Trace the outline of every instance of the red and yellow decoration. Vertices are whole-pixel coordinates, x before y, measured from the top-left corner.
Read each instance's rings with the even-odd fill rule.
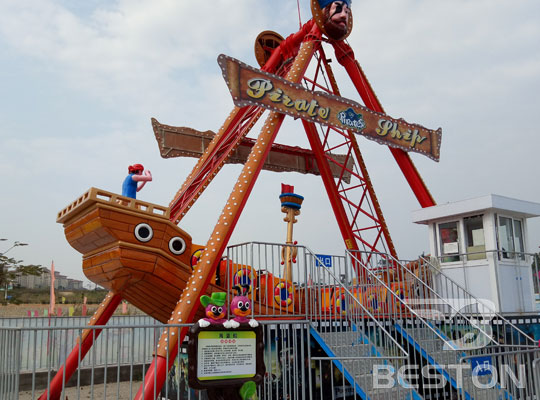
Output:
[[[293,286],[290,282],[280,281],[274,288],[274,299],[277,304],[281,307],[287,307],[291,305],[293,301]]]

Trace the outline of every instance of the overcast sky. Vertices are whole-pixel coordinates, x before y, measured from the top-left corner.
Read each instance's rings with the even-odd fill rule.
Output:
[[[0,5],[0,168],[1,174],[0,227],[0,253],[17,240],[30,245],[10,250],[10,256],[49,267],[52,259],[58,271],[82,280],[81,257],[65,240],[62,225],[55,223],[56,213],[92,186],[119,193],[129,164],[140,163],[151,170],[155,178],[137,196],[141,199],[167,206],[195,163],[195,159],[161,159],[149,120],[153,116],[163,123],[217,131],[234,106],[215,58],[222,52],[256,67],[253,51],[254,38],[263,30],[273,30],[286,37],[299,27],[297,3],[292,0],[216,0],[201,2],[167,0],[1,0]],[[443,131],[440,163],[417,154],[411,156],[438,204],[494,193],[540,203],[538,114],[540,110],[540,1],[528,0],[353,0],[354,28],[349,41],[387,114]],[[293,173],[262,172],[231,241],[285,241],[286,228],[279,207],[280,182],[289,183],[306,198],[295,231],[295,239],[319,253],[343,254],[343,246],[320,178]],[[420,208],[387,148],[359,137],[359,142],[400,258],[411,258],[429,250],[427,228],[411,223],[411,211]],[[226,166],[180,225],[199,243],[206,243],[242,166]],[[276,139],[280,144],[303,144],[302,127],[299,121],[288,121]],[[337,61],[333,65],[344,96],[361,102]],[[540,242],[540,222],[536,219],[530,221],[529,251],[536,251]],[[310,19],[309,0],[300,0],[300,16],[302,23]]]

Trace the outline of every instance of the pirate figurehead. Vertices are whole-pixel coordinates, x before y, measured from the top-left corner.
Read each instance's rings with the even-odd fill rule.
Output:
[[[312,0],[311,3],[312,14],[319,28],[329,39],[338,41],[346,38],[351,32],[353,23],[351,9],[351,0]]]

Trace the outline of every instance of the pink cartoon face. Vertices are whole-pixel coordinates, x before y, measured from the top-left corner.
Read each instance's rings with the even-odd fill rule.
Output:
[[[236,296],[231,303],[231,311],[235,316],[246,317],[251,313],[251,302],[248,297],[242,296]]]
[[[215,320],[220,320],[224,319],[226,315],[227,309],[225,305],[221,306],[220,306],[213,304],[208,304],[205,309],[205,315],[208,319]]]
[[[252,312],[251,307],[251,301],[247,295],[249,290],[249,285],[243,285],[241,286],[235,286],[234,289],[239,293],[232,299],[230,307],[231,312],[235,317],[234,319],[238,321],[245,321]]]
[[[224,327],[228,329],[233,328],[238,328],[241,324],[248,323],[251,328],[255,328],[259,326],[259,324],[255,319],[251,318],[252,310],[252,304],[250,299],[248,296],[250,289],[250,285],[246,284],[239,286],[234,286],[233,289],[237,291],[237,295],[233,297],[230,306],[230,310],[234,318],[223,323]]]

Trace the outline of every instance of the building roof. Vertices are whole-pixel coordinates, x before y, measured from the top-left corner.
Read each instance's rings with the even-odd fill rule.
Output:
[[[490,195],[438,205],[417,210],[412,212],[412,221],[419,224],[427,224],[433,221],[440,220],[449,217],[458,216],[490,210],[497,212],[507,212],[523,218],[530,218],[540,216],[540,203],[531,202],[503,196],[492,194]]]

